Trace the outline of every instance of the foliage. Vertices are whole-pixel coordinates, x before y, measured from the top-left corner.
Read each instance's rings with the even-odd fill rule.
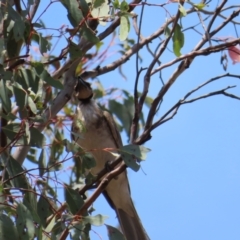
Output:
[[[58,1],[50,1],[43,11],[39,10],[40,1],[1,1],[0,75],[1,131],[1,185],[0,239],[66,239],[69,233],[73,239],[89,239],[91,225],[99,226],[104,224],[107,217],[100,215],[92,215],[93,209],[86,207],[92,205],[84,192],[93,186],[101,178],[85,172],[96,164],[91,154],[68,140],[72,133],[68,125],[72,122],[77,101],[72,95],[76,82],[76,74],[80,74],[85,79],[93,78],[94,96],[103,109],[107,109],[114,115],[120,131],[124,131],[128,137],[130,144],[119,149],[119,154],[128,167],[136,171],[140,169],[140,160],[144,160],[149,149],[141,145],[150,139],[153,130],[174,117],[181,105],[216,95],[222,95],[240,100],[239,97],[227,92],[232,86],[211,92],[206,95],[189,99],[190,96],[206,85],[225,76],[238,77],[232,74],[218,76],[187,92],[185,96],[159,117],[158,114],[164,97],[177,79],[191,64],[197,57],[227,51],[234,64],[239,62],[239,38],[229,38],[217,37],[217,33],[229,24],[240,25],[235,19],[240,12],[239,8],[232,6],[226,7],[230,11],[220,24],[214,24],[217,17],[221,18],[227,1],[223,1],[216,7],[216,11],[206,11],[207,5],[204,0],[200,3],[184,3],[184,1],[172,1],[155,4],[138,1],[129,2],[114,0],[77,1],[61,0],[61,8],[65,9],[71,28],[67,28],[67,24],[56,30],[66,41],[66,46],[62,47],[59,56],[54,55],[53,33],[48,35],[43,31],[49,28],[40,18]],[[136,55],[136,79],[133,85],[134,93],[132,94],[125,89],[112,88],[106,89],[96,77],[119,68],[120,76],[125,77],[121,67],[127,60]],[[147,38],[141,35],[144,8],[149,6],[166,10],[167,19],[158,30],[153,32]],[[170,78],[164,81],[160,75],[162,84],[157,95],[153,99],[148,94],[151,76],[175,64],[179,64]],[[186,46],[188,30],[198,31],[199,24],[203,30],[198,42],[191,51]],[[108,55],[116,39],[114,30],[118,31],[119,44],[117,53],[120,53],[112,63],[108,64]],[[144,59],[139,51],[146,47],[153,59],[146,69],[138,66]],[[68,163],[71,173],[67,184],[57,179]],[[124,239],[120,231],[108,225],[109,239]],[[189,19],[193,13],[199,16],[198,24],[185,27],[185,19]],[[170,48],[171,61],[163,63],[165,50]],[[37,44],[40,57],[31,53],[32,43]],[[173,6],[172,2],[177,2],[178,9],[171,15],[167,9]],[[227,67],[227,57],[223,54],[220,60],[225,70]],[[64,201],[60,200],[58,186],[64,189]],[[24,161],[29,161],[34,167],[26,169],[22,165]],[[138,85],[144,70],[143,88],[141,92]],[[99,24],[104,28],[103,32],[97,33]],[[154,40],[159,42],[152,45],[155,50],[151,50],[149,46]],[[134,10],[141,9],[138,20]],[[85,191],[80,192],[75,189],[84,186]],[[148,114],[142,113],[145,108]]]

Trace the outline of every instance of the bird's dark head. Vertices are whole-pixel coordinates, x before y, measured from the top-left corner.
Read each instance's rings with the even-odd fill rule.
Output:
[[[78,77],[78,82],[75,88],[75,92],[76,96],[78,99],[78,100],[83,101],[89,101],[93,96],[93,92],[90,84],[82,79],[81,77]]]

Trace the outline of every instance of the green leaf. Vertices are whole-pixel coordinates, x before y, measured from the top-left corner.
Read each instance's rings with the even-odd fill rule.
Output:
[[[7,199],[7,193],[4,189],[4,185],[5,184],[1,183],[0,188],[0,211],[4,210],[6,208],[5,204]],[[2,168],[4,164],[1,163],[1,168]],[[0,229],[0,235],[1,233],[1,227]],[[0,157],[1,161],[2,163],[2,160]],[[2,155],[1,157],[3,157]],[[0,223],[1,225],[1,221]]]
[[[145,160],[147,155],[145,154],[151,150],[142,146],[140,146],[131,144],[121,147],[119,150],[121,155],[126,165],[135,171],[137,171],[140,169],[140,165],[139,165],[137,160]]]
[[[83,56],[83,52],[81,50],[78,45],[71,41],[69,41],[69,51],[70,59],[72,59],[72,60],[76,58],[81,58]]]
[[[120,148],[120,150],[121,152],[128,153],[128,154],[133,156],[138,159],[143,160],[145,160],[147,157],[147,153],[151,151],[150,149],[145,147],[141,145],[139,146],[140,145],[128,144],[130,145],[126,145]]]
[[[44,65],[42,63],[38,62],[33,62],[32,65],[33,69],[34,67],[35,72],[37,75],[37,76],[41,77],[42,72],[43,74],[44,69]]]
[[[48,71],[44,69],[44,65],[41,63],[34,62],[36,63],[32,63],[32,65],[37,75],[38,76],[44,81],[49,84],[49,85],[54,87],[58,89],[63,89],[63,86],[61,82],[57,80],[56,80],[53,78],[51,76],[48,72]]]
[[[17,106],[18,104],[20,111],[20,115],[22,119],[22,115],[21,112],[27,105],[27,100],[26,91],[24,91],[24,90],[20,84],[16,82],[15,82],[12,84],[14,93],[16,100]]]
[[[23,89],[27,90],[27,89],[31,88],[31,90],[35,93],[37,93],[39,86],[38,87],[39,82],[39,78],[36,74],[34,70],[33,72],[32,69],[29,69],[21,68],[20,71],[21,78],[20,76],[17,80],[23,88]]]
[[[9,95],[9,90],[7,88],[6,83],[2,78],[0,81],[0,97],[2,105],[4,109],[7,113],[10,112],[11,112],[11,103]]]
[[[123,152],[122,151],[121,156],[127,166],[136,172],[140,169],[140,165],[138,164],[137,160],[133,155]]]
[[[123,0],[120,5],[120,10],[124,12],[127,12],[129,10],[129,6],[127,2],[124,0]]]
[[[95,0],[93,3],[93,8],[100,8],[105,2],[105,0]]]
[[[44,146],[45,142],[45,136],[37,129],[33,127],[31,127],[30,130],[31,136],[30,145],[33,146],[40,148],[42,148]]]
[[[179,10],[181,13],[183,17],[184,15],[184,18],[187,14],[187,13],[184,7],[179,3]]]
[[[11,6],[11,4],[9,4],[7,5],[8,9],[8,18],[14,21],[13,31],[14,35],[14,39],[17,41],[24,38],[25,24],[21,17],[19,13],[14,10]]]
[[[195,7],[199,10],[201,10],[207,6],[207,5],[203,3],[199,3],[197,4],[193,4],[194,6]]]
[[[108,17],[110,9],[109,5],[109,1],[107,0],[95,0],[92,8],[91,13],[93,17],[98,19],[100,24],[104,26],[105,24],[106,26],[106,21],[103,21]],[[89,3],[93,2],[90,0],[90,1],[88,0]]]
[[[30,192],[26,192],[23,199],[23,203],[30,211],[32,215],[34,222],[38,224],[41,224],[41,222],[37,212],[37,193],[36,195],[35,191],[28,191]]]
[[[46,221],[48,217],[52,214],[51,207],[50,203],[48,202],[47,197],[43,194],[42,193],[37,203],[37,212],[43,226],[46,227]]]
[[[3,240],[14,240],[19,239],[19,238],[16,227],[15,227],[13,222],[12,222],[11,218],[6,215],[2,213],[0,213],[0,239]]]
[[[30,135],[29,124],[26,120],[25,122],[25,135],[27,140],[27,144],[31,143],[30,142],[31,136]]]
[[[57,80],[56,80],[53,78],[51,76],[48,72],[48,71],[44,69],[42,73],[40,78],[50,85],[50,86],[54,87],[58,89],[63,89],[63,86],[61,82]]]
[[[180,51],[184,44],[184,35],[181,30],[181,26],[178,24],[176,24],[174,31],[173,38],[172,36],[173,44],[173,48],[174,52],[177,57],[181,56],[181,52]]]
[[[36,114],[37,114],[37,109],[36,105],[30,96],[27,96],[27,101],[28,105],[33,113]]]
[[[24,204],[20,203],[19,203],[17,207],[17,213],[16,224],[19,236],[19,238],[25,240],[34,239],[35,233],[35,228],[32,215],[30,211]]]
[[[17,133],[19,132],[21,128],[20,129],[20,125],[19,123],[16,123],[12,124],[8,124],[7,126],[3,127],[2,128],[3,131],[10,140],[16,140],[13,138],[15,138]]]
[[[110,240],[126,240],[126,239],[122,233],[116,228],[109,225],[105,224],[107,228],[109,239]]]
[[[95,167],[96,165],[96,161],[92,154],[89,152],[85,153],[85,154],[81,156],[82,163],[82,167],[85,171],[85,169],[90,169]]]
[[[167,39],[170,35],[170,29],[167,25],[164,30],[164,34]]]
[[[1,64],[0,67],[0,75],[2,79],[7,80],[11,80],[13,75],[14,74],[10,71],[5,71],[5,70]]]
[[[42,55],[48,51],[50,51],[51,47],[50,43],[49,42],[46,38],[47,37],[42,37],[42,34],[38,34],[39,38],[39,49]]]
[[[3,65],[4,64],[4,60],[5,46],[4,40],[2,37],[0,40],[0,65]]]
[[[67,10],[68,11],[68,15],[67,15],[69,20],[73,27],[77,27],[80,22],[84,19],[82,12],[79,8],[79,4],[78,1],[68,0],[60,0],[60,1],[64,6]]]
[[[120,41],[122,41],[126,40],[126,39],[128,36],[128,34],[130,30],[130,24],[129,20],[127,16],[121,16],[120,19],[120,24],[119,37]]]
[[[114,8],[117,9],[121,6],[120,5],[119,0],[114,0],[112,3]]]
[[[11,112],[6,115],[5,114],[1,112],[1,109],[0,112],[0,116],[9,121],[14,121],[17,117],[13,114]]]
[[[11,183],[13,187],[18,188],[25,189],[29,189],[29,185],[27,181],[27,179],[25,175],[25,171],[20,164],[14,159],[10,156],[7,162],[6,169],[8,173],[10,178],[11,178]]]
[[[46,154],[44,149],[43,148],[40,154],[38,162],[39,164],[39,175],[42,177],[44,174],[46,170]]]
[[[80,30],[81,36],[87,40],[95,44],[99,42],[99,38],[96,35],[94,31],[92,31],[86,24],[82,26]]]
[[[89,6],[87,2],[88,1],[83,0],[79,0],[79,7],[82,11],[84,16],[86,17],[89,12]]]
[[[66,185],[65,186],[65,198],[70,210],[72,214],[76,214],[79,209],[81,208],[84,203],[84,201],[80,195],[77,190],[75,190],[70,187]]]
[[[105,220],[109,218],[108,216],[104,216],[100,214],[99,214],[95,216],[86,216],[82,218],[83,222],[88,223],[92,224],[90,225],[98,226],[102,226],[104,224]]]
[[[45,230],[47,232],[51,232],[52,234],[52,230],[54,226],[56,221],[56,217],[53,217],[49,224],[47,226]],[[43,238],[43,240],[50,240],[50,239],[48,236],[44,235]],[[52,240],[52,237],[51,239]]]

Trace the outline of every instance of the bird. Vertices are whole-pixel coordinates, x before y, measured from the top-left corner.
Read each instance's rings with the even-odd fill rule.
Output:
[[[80,147],[86,151],[92,150],[91,152],[96,162],[96,166],[90,172],[95,175],[105,167],[107,162],[114,161],[117,157],[105,150],[106,148],[117,149],[123,146],[120,134],[118,130],[115,122],[111,114],[107,111],[103,111],[96,102],[93,97],[93,91],[90,84],[80,77],[79,76],[75,92],[78,102],[72,125],[72,132],[76,133],[82,137],[76,137],[76,134],[72,134],[72,138]],[[126,170],[119,175],[111,180],[104,190],[103,194],[111,207],[114,209],[118,218],[122,232],[127,240],[150,240],[143,226],[132,201],[128,179]]]

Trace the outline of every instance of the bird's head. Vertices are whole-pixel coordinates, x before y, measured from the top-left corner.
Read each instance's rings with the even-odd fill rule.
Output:
[[[82,79],[81,77],[78,77],[78,82],[75,88],[76,98],[77,96],[78,100],[82,101],[86,101],[90,100],[93,96],[93,91],[90,84]]]

